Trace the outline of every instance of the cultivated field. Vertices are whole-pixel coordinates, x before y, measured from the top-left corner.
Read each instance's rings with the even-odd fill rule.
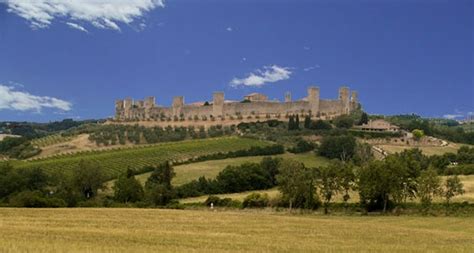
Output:
[[[376,217],[342,216],[296,215],[264,211],[215,211],[140,209],[105,209],[0,209],[0,252],[7,252],[146,252],[343,252],[471,252],[474,247],[474,218],[434,217],[402,217],[384,216]]]
[[[128,168],[139,169],[149,165],[154,165],[168,160],[175,161],[179,161],[199,156],[221,152],[226,152],[247,149],[253,146],[262,146],[269,145],[269,143],[252,139],[233,137],[217,138],[164,143],[143,147],[127,148],[105,151],[91,151],[36,160],[26,161],[17,161],[12,164],[16,167],[36,167],[43,168],[47,171],[52,173],[59,172],[69,173],[82,160],[96,161],[102,167],[108,178],[115,178],[122,172]]]

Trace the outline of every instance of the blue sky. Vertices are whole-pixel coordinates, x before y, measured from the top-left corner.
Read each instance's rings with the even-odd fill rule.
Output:
[[[284,91],[291,91],[294,98],[305,97],[308,85],[319,85],[322,98],[336,98],[338,86],[346,85],[357,91],[364,108],[367,112],[382,114],[417,113],[425,116],[464,115],[474,112],[473,30],[473,1],[409,0],[392,1],[306,0],[201,0],[85,0],[78,4],[71,4],[61,0],[0,0],[0,120],[46,121],[67,118],[90,119],[114,115],[114,99],[130,96],[137,99],[154,94],[161,105],[170,105],[173,96],[184,95],[186,102],[211,100],[212,91],[224,91],[227,99],[239,99],[249,92],[260,92],[268,94],[270,98],[283,99]]]

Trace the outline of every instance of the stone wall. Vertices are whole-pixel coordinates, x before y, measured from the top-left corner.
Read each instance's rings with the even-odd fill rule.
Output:
[[[339,95],[338,99],[332,100],[320,100],[320,92],[318,87],[308,87],[308,96],[300,100],[292,101],[288,92],[285,98],[285,102],[274,101],[230,102],[225,102],[224,93],[220,92],[213,93],[213,101],[208,105],[185,104],[184,97],[180,96],[174,98],[171,107],[161,107],[155,106],[155,97],[149,97],[144,100],[140,100],[135,102],[129,98],[122,100],[116,100],[115,105],[116,112],[114,120],[119,122],[132,121],[201,121],[219,119],[223,120],[229,118],[243,119],[278,118],[293,114],[310,115],[315,118],[331,118],[343,114],[347,114],[356,109],[359,105],[356,91],[351,93],[347,87],[343,87],[339,89]]]

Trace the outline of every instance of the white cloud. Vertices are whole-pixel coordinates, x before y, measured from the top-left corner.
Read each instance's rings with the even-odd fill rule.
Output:
[[[67,22],[65,23],[72,28],[88,33],[88,30],[86,29],[82,26],[75,23]]]
[[[442,118],[450,119],[454,119],[463,117],[465,115],[459,114],[447,114],[442,116],[444,117]]]
[[[5,1],[8,6],[8,11],[16,14],[29,21],[32,28],[37,29],[45,28],[51,25],[55,19],[65,19],[70,27],[81,30],[79,27],[85,28],[77,24],[77,21],[87,22],[98,28],[105,29],[111,29],[120,31],[119,23],[131,24],[137,18],[143,16],[145,12],[150,11],[158,7],[164,7],[164,0],[0,0],[0,2]]]
[[[315,65],[313,66],[307,67],[303,69],[305,72],[306,72],[316,69],[321,67],[319,65]]]
[[[9,109],[7,110],[28,111],[33,111],[40,112],[44,108],[49,108],[58,109],[64,111],[70,111],[72,108],[72,104],[67,101],[52,97],[44,96],[36,96],[24,91],[19,91],[14,88],[16,87],[7,86],[0,84],[0,110]]]
[[[232,27],[228,27],[225,29],[229,32],[232,32],[233,30],[233,28]]]
[[[232,87],[237,87],[242,85],[245,86],[255,86],[259,87],[267,83],[272,83],[280,81],[289,79],[292,73],[289,68],[285,67],[281,67],[276,65],[270,66],[263,66],[263,70],[257,69],[254,73],[250,73],[248,77],[239,79],[240,78],[234,78],[230,83]]]

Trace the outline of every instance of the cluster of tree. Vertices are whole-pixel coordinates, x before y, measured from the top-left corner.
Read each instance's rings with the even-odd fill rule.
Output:
[[[361,206],[368,211],[379,210],[385,212],[390,209],[403,205],[409,199],[419,199],[424,208],[429,208],[434,198],[439,196],[444,198],[447,206],[453,197],[464,192],[462,183],[457,176],[448,177],[444,184],[434,168],[428,167],[416,158],[417,154],[409,152],[403,154],[391,155],[382,161],[373,160],[361,166],[356,166],[351,163],[333,160],[330,165],[324,167],[308,168],[301,163],[293,160],[286,160],[281,163],[276,177],[278,187],[289,208],[302,208],[313,209],[318,207],[319,203],[323,203],[325,213],[327,213],[331,202],[337,194],[342,195],[345,205],[351,197],[351,192],[358,191]]]
[[[208,179],[204,177],[200,177],[198,180],[194,180],[186,184],[180,186],[176,188],[177,196],[181,198],[213,194],[229,193],[233,193],[254,190],[268,189],[276,185],[276,177],[281,159],[278,158],[264,157],[260,163],[247,163],[237,166],[228,166],[219,173],[215,179]]]
[[[90,134],[89,139],[97,143],[97,145],[115,145],[119,144],[124,146],[127,142],[137,144],[150,144],[162,142],[177,141],[188,139],[200,139],[210,137],[216,137],[233,134],[236,130],[235,126],[226,126],[224,127],[220,125],[212,126],[206,130],[204,127],[196,128],[192,126],[188,127],[173,127],[169,126],[164,128],[160,127],[147,128],[147,127],[136,125],[131,126],[117,125],[104,125],[100,127],[90,128],[88,132]]]
[[[452,120],[430,119],[424,119],[420,116],[413,114],[408,115],[398,115],[386,117],[387,120],[409,131],[412,131],[416,129],[421,130],[427,135],[449,140],[450,141],[460,143],[474,144],[474,131],[467,131],[456,121]]]
[[[65,119],[61,121],[50,122],[46,123],[20,122],[0,122],[0,128],[5,130],[8,133],[15,135],[19,135],[31,140],[31,139],[38,138],[64,131],[73,129],[82,125],[87,124],[94,123],[98,122],[95,120],[75,121],[71,119]]]
[[[295,153],[303,153],[311,151],[317,148],[317,144],[307,141],[303,139],[300,139],[296,144],[295,146],[288,149],[288,152]]]
[[[299,115],[290,115],[289,118],[288,125],[288,129],[289,131],[296,130],[300,130],[300,124]],[[308,115],[307,117],[309,117]]]
[[[442,155],[433,155],[429,157],[430,163],[437,171],[439,174],[450,175],[457,174],[470,175],[474,174],[474,147],[463,146],[458,149],[457,153],[446,153]]]
[[[31,157],[40,153],[42,151],[38,148],[33,146],[28,138],[24,137],[5,137],[0,143],[0,154],[7,156],[11,158],[21,159],[25,159]]]

